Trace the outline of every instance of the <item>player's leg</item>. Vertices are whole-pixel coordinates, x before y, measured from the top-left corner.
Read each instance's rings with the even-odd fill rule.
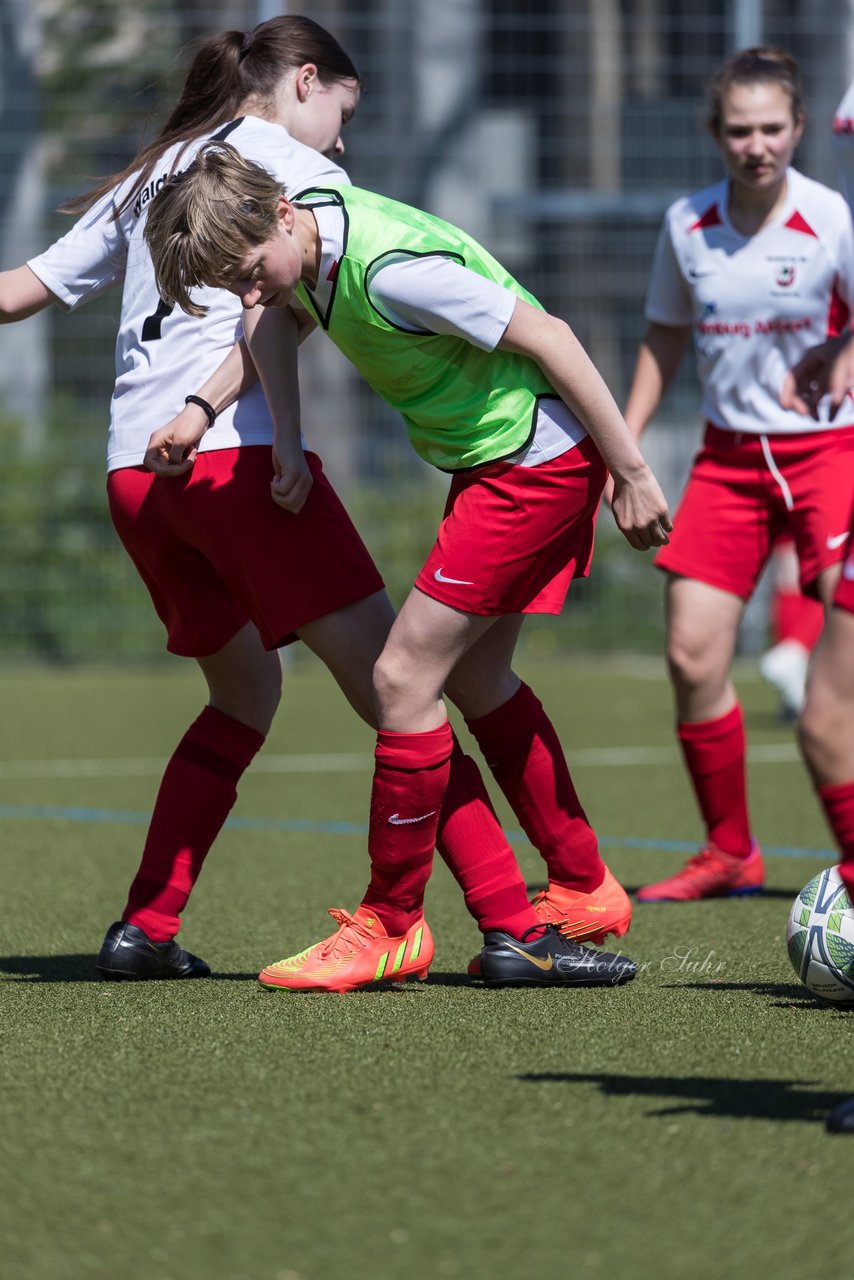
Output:
[[[795,719],[802,709],[808,662],[823,627],[824,615],[820,602],[805,595],[800,588],[797,554],[791,537],[784,535],[775,543],[769,564],[771,587],[770,624],[773,644],[761,657],[759,663],[760,675],[774,687],[780,698],[782,716],[788,719]]]
[[[383,649],[395,618],[395,613],[384,589],[297,628],[297,636],[325,664],[353,708],[366,723],[376,728],[376,711],[374,703],[373,669]]]
[[[520,937],[538,921],[528,900],[516,858],[501,828],[475,762],[463,752],[458,742],[454,739],[447,787],[437,834],[437,847],[459,882],[469,910],[481,928],[499,928]],[[367,723],[377,729],[372,672],[388,637],[395,615],[384,592],[300,628],[299,636],[329,668],[348,700]]]
[[[814,653],[808,677],[805,704],[798,726],[800,745],[829,825],[840,853],[840,872],[850,899],[854,903],[854,584],[843,575],[836,592],[836,607],[831,608],[824,631]],[[832,1133],[854,1133],[854,1098],[849,1098],[833,1108],[827,1116],[826,1127]]]
[[[449,673],[469,647],[495,623],[493,618],[466,614],[414,590],[404,604],[373,674],[379,722],[369,828],[370,884],[356,913],[335,912],[339,932],[301,953],[269,967],[259,975],[264,986],[302,989],[349,990],[389,978],[424,977],[432,957],[432,943],[423,915],[424,891],[430,874],[438,824],[448,780],[452,740],[442,694]],[[538,936],[522,940],[503,934],[487,935],[495,952],[495,972],[485,973],[488,981],[581,984],[626,981],[635,974],[635,966],[623,958],[592,953],[534,926]]]
[[[631,901],[599,857],[597,838],[577,794],[558,736],[537,695],[514,673],[511,662],[523,621],[522,614],[502,618],[466,652],[449,677],[446,692],[461,711],[491,770],[527,836],[547,864],[549,887],[536,895],[533,904],[539,920],[558,924],[567,936],[601,941],[609,934],[622,937],[631,923]]]
[[[854,613],[842,606],[831,609],[825,629],[814,654],[808,678],[806,702],[798,727],[801,747],[824,811],[840,852],[840,869],[850,897],[854,903]]]
[[[262,986],[301,989],[351,990],[381,980],[425,976],[433,955],[432,940],[423,915],[424,892],[431,870],[438,823],[449,775],[452,735],[441,693],[448,673],[471,639],[489,626],[493,619],[472,617],[448,609],[413,589],[394,623],[372,673],[378,725],[368,838],[371,878],[362,902],[353,915],[336,909],[332,914],[340,926],[337,932],[314,946],[261,971]]]
[[[174,943],[181,916],[211,848],[235,803],[239,781],[264,741],[280,699],[281,668],[278,653],[265,651],[254,625],[246,624],[220,651],[198,660],[209,687],[210,701],[183,736],[172,755],[161,780],[139,867],[132,883],[121,921],[110,928],[97,963],[102,975],[114,978],[207,976],[207,966]]]
[[[682,901],[703,897],[756,892],[762,885],[762,862],[751,833],[747,802],[745,758],[746,748],[742,711],[730,675],[738,627],[745,606],[742,597],[701,581],[669,574],[667,586],[667,655],[677,714],[677,734],[706,830],[706,846],[674,877],[639,890],[638,901]]]

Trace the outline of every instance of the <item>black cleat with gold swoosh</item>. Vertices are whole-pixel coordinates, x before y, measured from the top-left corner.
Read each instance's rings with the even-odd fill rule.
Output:
[[[601,951],[567,939],[553,926],[538,925],[531,929],[519,940],[504,932],[492,931],[484,933],[484,945],[480,955],[480,975],[488,986],[571,986],[575,987],[624,984],[636,977],[637,965],[625,956]]]
[[[120,920],[109,927],[96,962],[96,970],[103,979],[118,981],[181,979],[211,977],[211,971],[206,962],[181,948],[174,940],[160,943],[153,941],[142,929]]]

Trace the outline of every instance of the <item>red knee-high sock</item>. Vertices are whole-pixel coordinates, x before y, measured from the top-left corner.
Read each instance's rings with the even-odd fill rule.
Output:
[[[464,892],[466,906],[482,931],[501,930],[519,938],[529,929],[539,924],[536,914],[528,900],[524,882],[515,856],[505,837],[475,761],[465,754],[454,739],[449,778],[442,807],[437,835],[437,845],[441,855]]]
[[[820,602],[805,596],[796,590],[776,590],[772,598],[772,633],[776,644],[790,639],[797,642],[810,653],[819,639],[824,623],[824,611]]]
[[[737,702],[731,711],[713,720],[677,724],[677,734],[710,841],[718,848],[731,855],[746,857],[751,852],[752,842],[747,803],[745,764],[746,744],[742,711]]]
[[[557,734],[537,697],[527,685],[523,684],[506,703],[487,715],[467,723],[497,781],[530,841],[546,861],[550,881],[581,892],[590,892],[602,884],[605,869],[598,852],[598,841],[576,793]]]
[[[168,941],[178,932],[179,918],[202,867],[206,856],[236,800],[238,781],[264,742],[263,734],[211,707],[206,707],[184,735],[168,764],[159,789],[141,861],[122,918],[140,928],[155,941]]]
[[[439,816],[448,780],[452,738],[451,727],[447,722],[435,730],[417,734],[402,734],[379,730],[377,738],[368,843],[371,862],[371,880],[363,902],[375,912],[390,936],[400,936],[422,913],[424,891],[431,872]]]
[[[840,867],[840,874],[846,886],[850,899],[854,904],[854,781],[818,787],[818,794],[841,856]]]

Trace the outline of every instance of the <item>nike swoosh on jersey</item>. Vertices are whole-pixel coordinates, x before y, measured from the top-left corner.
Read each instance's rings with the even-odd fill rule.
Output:
[[[849,531],[845,531],[844,533],[833,536],[828,536],[826,540],[827,549],[834,550],[842,546],[849,536]]]
[[[554,965],[554,958],[550,956],[545,960],[535,957],[520,949],[508,943],[509,948],[517,953],[539,969],[544,971],[548,971],[552,969]]]
[[[438,568],[434,574],[434,579],[439,582],[451,584],[464,585],[476,585],[472,581],[456,579],[451,577],[445,576],[441,568]]]
[[[403,818],[397,813],[389,817],[388,822],[391,825],[409,825],[419,823],[434,815],[437,811],[434,810],[422,815],[407,818]]]

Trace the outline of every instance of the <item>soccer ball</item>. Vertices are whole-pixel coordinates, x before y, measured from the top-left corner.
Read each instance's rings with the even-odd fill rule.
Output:
[[[787,930],[787,947],[789,958],[800,979],[813,994],[825,1001],[854,1008],[854,910],[840,876],[838,866],[826,869],[813,878],[796,897],[790,912]]]

